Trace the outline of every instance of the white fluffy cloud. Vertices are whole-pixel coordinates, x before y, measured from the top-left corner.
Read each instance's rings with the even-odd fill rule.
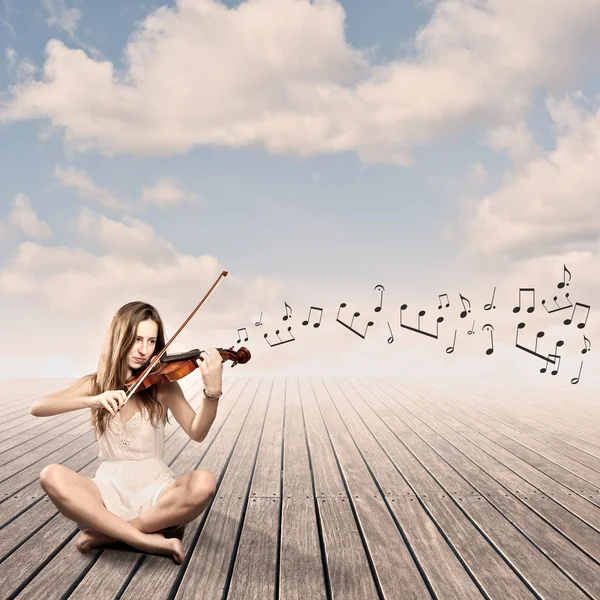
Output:
[[[92,201],[99,204],[108,210],[120,212],[131,210],[131,206],[127,203],[123,202],[114,194],[108,190],[97,185],[87,173],[81,170],[70,167],[66,168],[62,167],[56,167],[54,173],[55,180],[59,186],[73,189],[80,198]]]
[[[70,222],[80,241],[79,246],[44,245],[31,241],[19,243],[0,271],[0,288],[8,301],[12,298],[70,317],[89,315],[104,310],[110,298],[124,298],[123,303],[134,297],[158,299],[168,306],[191,306],[196,298],[200,299],[222,271],[218,259],[209,255],[194,256],[180,253],[168,241],[156,234],[152,226],[139,219],[125,216],[124,221],[113,220],[82,206],[78,215]],[[276,282],[263,278],[247,282],[242,287],[235,276],[229,276],[228,283],[229,293],[220,294],[219,304],[212,306],[225,312],[230,311],[229,320],[236,313],[244,310],[242,300],[248,303],[270,298],[279,287]],[[27,204],[29,210],[36,219],[34,210]]]
[[[193,204],[197,204],[200,200],[195,194],[187,192],[178,182],[168,178],[164,178],[157,181],[154,185],[144,188],[140,197],[140,201],[146,203],[155,205],[163,209],[167,209],[184,203]]]
[[[567,84],[579,74],[582,55],[594,56],[600,48],[600,13],[598,0],[528,0],[442,0],[436,3],[429,23],[416,34],[413,56],[394,60],[384,65],[370,65],[366,53],[350,47],[344,36],[344,9],[334,0],[250,0],[230,9],[214,0],[179,0],[174,8],[160,7],[141,23],[125,48],[125,69],[121,73],[111,62],[96,60],[53,39],[47,45],[43,76],[39,81],[14,85],[11,99],[0,111],[0,118],[7,121],[46,117],[78,149],[97,148],[108,153],[169,154],[205,144],[232,146],[259,144],[271,151],[307,154],[356,150],[363,160],[410,164],[412,146],[474,124],[497,127],[518,124],[534,90]]]
[[[74,37],[81,15],[81,11],[76,8],[68,8],[63,0],[41,0],[42,4],[47,16],[47,22],[49,26],[55,26],[64,31],[70,36]]]
[[[17,235],[22,234],[30,238],[43,240],[54,236],[49,224],[39,219],[32,207],[29,199],[25,194],[19,193],[14,196],[12,209],[6,222],[0,222],[0,238],[6,241],[13,241]]]
[[[200,198],[195,194],[184,189],[182,184],[167,177],[160,178],[152,185],[144,187],[137,202],[129,201],[124,201],[111,191],[95,183],[90,175],[82,170],[71,167],[55,167],[54,177],[57,184],[63,187],[73,189],[79,198],[93,202],[114,213],[121,214],[133,213],[142,211],[150,205],[163,209],[168,209],[183,204],[196,205],[200,204]]]
[[[547,107],[558,132],[555,149],[540,156],[536,154],[518,165],[498,190],[471,204],[472,214],[467,217],[467,243],[471,254],[490,255],[504,254],[514,259],[565,253],[573,251],[595,251],[600,237],[600,109],[595,112],[586,111],[571,100],[558,102],[550,100]],[[519,152],[522,147],[521,136],[513,139]]]

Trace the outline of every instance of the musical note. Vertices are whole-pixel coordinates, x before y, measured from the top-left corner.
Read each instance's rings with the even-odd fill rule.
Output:
[[[390,344],[393,343],[394,339],[393,333],[391,329],[391,327],[389,321],[387,323],[390,330],[390,332],[391,336],[389,337],[387,341],[389,345]]]
[[[555,295],[553,299],[558,308],[550,310],[546,307],[546,303],[545,299],[541,299],[541,303],[544,307],[548,313],[551,313],[567,309],[573,306],[572,302],[569,299],[569,293],[566,293],[565,296],[567,300],[568,303],[569,304],[561,308],[558,304],[557,299],[557,295],[556,297]]]
[[[261,326],[262,324],[262,314],[263,314],[261,311],[260,317],[258,322],[255,322],[255,326]]]
[[[446,298],[446,302],[445,306],[446,308],[449,307],[450,303],[449,302],[448,294],[441,294],[440,296],[439,294],[440,305],[439,303],[438,309],[441,309],[442,307],[442,296],[445,296]]]
[[[238,337],[237,343],[240,343],[241,341],[241,335],[240,333],[242,330],[245,331],[246,338],[245,336],[244,341],[248,341],[248,334],[246,328],[239,328],[237,329]]]
[[[446,348],[446,353],[451,353],[453,352],[455,348],[456,336],[457,330],[455,329],[454,337],[453,341],[452,346]]]
[[[475,321],[473,321],[472,329],[468,331],[467,332],[468,335],[474,334],[474,327]]]
[[[571,318],[565,320],[564,323],[566,325],[570,325],[573,320],[577,306],[580,306],[587,309],[586,318],[585,316],[585,321],[577,324],[577,328],[581,329],[585,328],[591,307],[589,305],[576,302],[573,311]]]
[[[578,383],[580,379],[583,362],[582,360],[581,362],[579,372],[577,377],[571,379],[571,384],[576,384]]]
[[[591,350],[591,341],[584,335],[583,334],[584,342],[584,348],[581,352],[582,354],[586,354],[587,352]],[[589,347],[587,347],[587,344],[589,344]]]
[[[380,288],[381,292],[380,302],[379,306],[375,307],[374,311],[376,312],[380,312],[382,307],[383,297],[384,288],[382,285],[379,285],[375,286],[374,290],[378,290],[376,289]]]
[[[493,329],[494,331],[493,325],[489,324],[485,324],[482,328],[482,330],[486,328],[487,327],[492,328],[488,331],[490,331],[491,339],[491,347],[486,350],[486,355],[490,355],[492,354],[494,350],[493,343]]]
[[[545,332],[541,331],[536,334],[536,338],[534,350],[528,348],[519,344],[518,341],[519,329],[523,329],[525,327],[525,323],[520,323],[517,325],[516,338],[516,347],[525,351],[545,361],[548,361],[555,365],[555,361],[549,359],[549,357],[537,353],[537,346],[538,340],[545,336]]]
[[[569,276],[569,281],[571,280],[571,275],[570,271],[566,268],[566,264],[563,267],[563,281],[557,284],[557,288],[561,289],[564,287],[569,285],[569,283],[565,283],[566,275],[568,272]]]
[[[484,305],[484,310],[489,310],[493,308],[494,310],[496,307],[497,306],[493,306],[493,303],[495,295],[496,287],[494,287],[492,298],[490,303]]]
[[[513,308],[513,312],[516,313],[520,312],[521,306],[521,296],[522,292],[532,292],[533,297],[531,306],[527,308],[527,312],[530,313],[534,312],[535,308],[535,288],[519,288],[519,303],[517,307]]]
[[[302,324],[304,326],[308,325],[310,318],[312,310],[320,311],[319,320],[318,322],[313,324],[314,328],[318,328],[320,325],[323,313],[323,309],[317,307],[311,306],[309,310],[309,314],[308,315],[307,320],[303,321]]]
[[[365,339],[368,327],[372,326],[374,324],[371,320],[366,324],[364,335],[352,328],[353,321],[356,317],[360,316],[360,312],[355,312],[352,318],[350,325],[345,323],[339,319],[339,314],[341,309],[347,307],[346,303],[341,303],[337,313],[336,321],[351,331],[358,335],[362,338]]]
[[[421,310],[418,314],[418,328],[416,329],[410,326],[406,325],[402,323],[402,312],[407,309],[407,305],[403,304],[400,308],[400,326],[407,329],[436,339],[438,338],[439,324],[445,320],[442,316],[438,317],[436,323],[436,333],[434,334],[421,330],[420,320],[422,316],[426,315],[426,310]]]
[[[470,301],[459,293],[460,298],[462,303],[465,310],[460,313],[460,318],[464,318],[468,315],[466,314],[471,312],[471,308],[470,310],[471,305]],[[469,308],[468,311],[465,305],[465,301],[469,303]]]
[[[292,309],[291,308],[286,302],[284,302],[286,313],[286,315],[282,317],[282,320],[285,321],[289,318],[291,318]],[[289,314],[288,316],[287,312],[289,308]]]
[[[548,358],[553,357],[557,360],[558,360],[558,365],[556,369],[551,372],[552,375],[556,375],[558,372],[560,365],[560,361],[561,357],[556,354],[558,347],[562,346],[565,343],[561,340],[560,339],[557,343],[556,341],[555,349],[555,353],[553,354],[549,354]],[[540,369],[540,373],[545,373],[547,369],[549,361],[547,359],[546,363],[545,367],[544,367]]]
[[[280,342],[274,343],[276,344],[271,344],[267,338],[268,337],[268,333],[264,333],[264,338],[271,347],[273,347],[296,340],[291,332],[292,327],[290,325],[287,329],[287,330],[290,334],[291,338],[290,339],[281,341],[281,338],[279,336],[279,330],[276,330],[275,333],[280,340]]]

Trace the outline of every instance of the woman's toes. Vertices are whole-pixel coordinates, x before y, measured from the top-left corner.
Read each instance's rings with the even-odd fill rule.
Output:
[[[91,537],[88,530],[83,530],[79,536],[76,541],[76,546],[81,553],[86,553],[90,548],[90,541]]]
[[[182,541],[177,538],[169,538],[170,545],[173,555],[173,559],[177,564],[181,564],[185,558],[185,553]]]

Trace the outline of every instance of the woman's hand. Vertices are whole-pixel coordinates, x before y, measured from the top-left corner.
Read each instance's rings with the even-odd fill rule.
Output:
[[[197,361],[198,366],[202,375],[205,390],[208,395],[213,396],[217,396],[221,394],[222,390],[222,384],[223,362],[220,354],[216,348],[210,348],[206,351],[202,351]]]
[[[126,394],[124,390],[111,390],[95,396],[90,397],[89,404],[90,408],[106,408],[114,417],[116,414],[116,410],[125,404]]]

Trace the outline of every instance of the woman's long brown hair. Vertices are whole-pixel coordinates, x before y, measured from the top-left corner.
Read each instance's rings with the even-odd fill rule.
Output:
[[[127,374],[127,366],[126,357],[135,342],[139,323],[148,319],[155,321],[158,326],[157,338],[154,351],[154,355],[162,350],[166,344],[163,323],[158,311],[150,304],[139,301],[133,301],[121,307],[114,316],[110,325],[99,359],[97,372],[86,376],[81,379],[90,378],[92,385],[92,395],[97,395],[109,390],[124,390]],[[157,428],[159,419],[168,422],[168,415],[156,397],[156,389],[154,385],[144,390],[135,391],[139,398],[140,410],[146,410],[153,426]],[[95,428],[99,438],[106,429],[111,415],[109,411],[103,407],[92,409],[91,423]],[[141,374],[143,367],[138,370]]]

